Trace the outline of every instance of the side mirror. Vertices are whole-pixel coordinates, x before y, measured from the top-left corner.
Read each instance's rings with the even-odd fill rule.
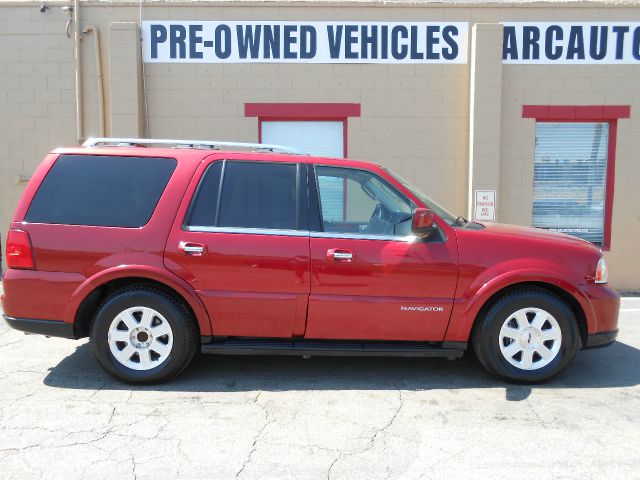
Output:
[[[416,208],[413,215],[412,224],[412,230],[413,234],[420,238],[425,238],[431,235],[435,230],[435,225],[433,219],[433,211],[427,208]]]

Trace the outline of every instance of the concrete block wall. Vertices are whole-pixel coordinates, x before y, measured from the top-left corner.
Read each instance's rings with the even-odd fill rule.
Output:
[[[258,119],[244,116],[245,102],[356,102],[362,105],[361,117],[348,119],[348,156],[388,164],[453,212],[466,214],[469,203],[469,141],[473,134],[475,179],[484,186],[498,184],[498,221],[527,225],[531,222],[535,120],[522,118],[522,104],[631,104],[631,119],[619,121],[612,247],[607,256],[611,265],[613,286],[627,290],[640,290],[639,267],[635,238],[640,232],[640,192],[636,186],[640,171],[634,153],[640,150],[640,66],[502,65],[499,58],[501,39],[496,27],[477,27],[476,33],[488,29],[478,46],[478,70],[472,91],[471,65],[296,65],[240,64],[233,65],[145,64],[146,96],[143,88],[136,27],[141,11],[133,3],[82,2],[82,25],[95,24],[101,35],[106,104],[107,134],[136,134],[158,137],[181,137],[257,141]],[[56,4],[44,15],[35,3],[15,1],[0,3],[0,219],[3,240],[12,213],[25,185],[15,183],[16,175],[30,175],[51,147],[75,144],[74,70],[73,43],[64,33],[65,16]],[[504,8],[483,5],[359,7],[316,3],[312,6],[242,6],[237,3],[144,3],[143,18],[158,20],[258,19],[464,21],[474,24],[496,24],[503,21],[539,21],[640,20],[640,8],[610,4],[583,6],[556,3]],[[93,37],[87,36],[82,39],[85,137],[99,134]],[[472,104],[471,91],[482,92]],[[471,130],[470,111],[476,120]]]
[[[17,179],[29,177],[52,146],[75,143],[74,71],[73,41],[67,38],[64,32],[64,17],[60,14],[61,22],[52,22],[33,5],[28,8],[0,6],[0,226],[3,250],[10,219],[26,183]]]
[[[228,65],[212,68],[209,76],[199,75],[200,65],[179,65],[179,76],[174,73],[175,65],[146,65],[149,108],[149,127],[153,137],[180,136],[256,141],[258,137],[258,119],[244,117],[244,102],[353,102],[362,104],[361,117],[348,119],[348,157],[372,160],[395,168],[412,181],[429,187],[430,193],[440,201],[453,207],[462,206],[463,186],[452,188],[464,171],[467,136],[465,126],[467,107],[459,98],[466,98],[466,68],[450,67],[449,75],[418,76],[425,67],[403,68],[404,76],[389,66],[273,65]],[[356,88],[352,78],[371,79],[372,83]],[[177,115],[191,120],[177,125],[174,121]],[[420,80],[411,84],[406,80]]]
[[[145,105],[142,72],[139,25],[135,22],[111,22],[109,26],[109,83],[110,91],[109,98],[110,102],[109,129],[110,135],[114,137],[144,137],[146,132]]]

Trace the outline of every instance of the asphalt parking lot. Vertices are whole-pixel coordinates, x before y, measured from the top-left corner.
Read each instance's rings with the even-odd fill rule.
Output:
[[[640,297],[623,300],[619,341],[605,349],[580,352],[570,368],[550,384],[532,387],[506,385],[488,376],[470,354],[457,362],[438,359],[407,359],[244,357],[201,357],[181,376],[165,386],[134,388],[118,383],[100,369],[87,342],[27,336],[0,323],[0,479],[56,478],[215,479],[239,478],[282,479],[565,478],[640,478]]]

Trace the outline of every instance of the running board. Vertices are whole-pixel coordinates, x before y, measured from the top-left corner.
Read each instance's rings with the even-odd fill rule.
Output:
[[[444,357],[450,359],[460,358],[468,345],[464,342],[444,342],[440,343],[410,342],[355,341],[315,340],[249,339],[214,340],[210,343],[206,343],[201,346],[202,353],[207,354],[234,355],[300,355],[305,357],[312,356],[336,356],[423,357]]]

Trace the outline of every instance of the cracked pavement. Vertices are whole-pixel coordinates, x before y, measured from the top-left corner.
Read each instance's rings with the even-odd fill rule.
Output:
[[[161,386],[131,387],[117,382],[100,369],[86,340],[74,341],[23,335],[0,321],[0,479],[60,478],[125,479],[179,478],[184,479],[368,479],[497,478],[515,475],[525,478],[640,478],[640,297],[623,300],[619,341],[607,348],[579,353],[570,368],[550,383],[532,387],[508,385],[488,376],[469,353],[462,360],[428,359],[257,357],[200,356],[178,379]]]

